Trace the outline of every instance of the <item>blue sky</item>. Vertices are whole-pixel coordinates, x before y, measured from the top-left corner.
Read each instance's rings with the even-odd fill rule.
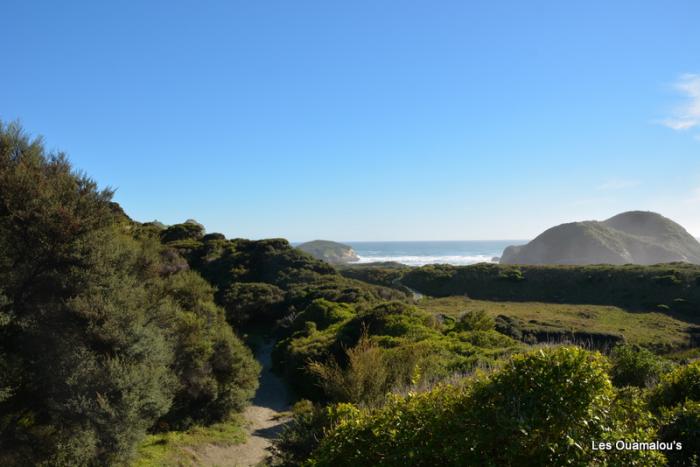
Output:
[[[679,222],[700,237],[700,3],[696,1],[476,2],[450,1],[361,1],[45,2],[3,1],[0,120],[20,120],[28,132],[43,135],[49,148],[67,151],[75,165],[103,184],[117,188],[116,199],[135,220],[173,223],[192,218],[231,237],[356,240],[527,239],[555,224],[571,220],[602,219],[627,209],[655,210]]]

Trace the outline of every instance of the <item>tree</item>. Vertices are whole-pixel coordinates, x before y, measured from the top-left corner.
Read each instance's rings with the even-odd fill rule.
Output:
[[[224,320],[223,310],[214,303],[213,289],[197,273],[189,271],[176,249],[161,245],[156,228],[134,224],[112,200],[110,190],[99,190],[92,180],[73,171],[64,154],[46,154],[40,140],[30,140],[17,125],[0,126],[0,465],[121,465],[129,462],[135,446],[157,421],[184,427],[192,422],[218,421],[244,405],[256,389],[259,365]]]
[[[238,339],[226,322],[223,310],[213,302],[213,288],[194,271],[184,271],[164,279],[162,294],[163,300],[175,300],[175,309],[167,307],[161,317],[162,326],[168,330],[175,354],[173,369],[179,380],[179,387],[175,395],[173,406],[163,420],[170,427],[184,428],[193,422],[213,422],[220,421],[233,411],[240,411],[254,394],[257,387],[260,368],[249,349]]]
[[[156,305],[147,287],[156,277],[135,241],[119,232],[108,190],[99,190],[93,180],[73,172],[64,154],[46,154],[41,140],[30,140],[17,125],[0,125],[0,294],[0,369],[0,412],[0,461],[3,465],[48,463],[80,465],[89,463],[110,464],[128,460],[135,444],[156,419],[169,409],[173,379],[169,367],[172,356],[168,343],[156,323],[149,319],[147,311]]]

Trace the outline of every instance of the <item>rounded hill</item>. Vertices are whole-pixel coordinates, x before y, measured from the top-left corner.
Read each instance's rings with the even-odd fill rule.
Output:
[[[348,245],[331,241],[323,240],[316,240],[304,243],[297,246],[297,248],[310,254],[316,258],[332,264],[344,264],[359,261],[359,258],[355,251]]]
[[[652,264],[674,262],[686,262],[700,264],[700,243],[679,224],[657,213],[642,211],[632,211],[619,214],[604,221],[587,221],[562,224],[548,229],[526,245],[506,247],[500,262],[506,264]]]

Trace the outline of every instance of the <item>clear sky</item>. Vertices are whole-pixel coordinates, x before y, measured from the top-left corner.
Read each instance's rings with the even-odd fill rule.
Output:
[[[28,132],[43,135],[49,148],[66,151],[76,165],[102,184],[117,188],[116,199],[134,219],[176,223],[191,217],[231,237],[354,240],[527,239],[555,224],[571,220],[602,219],[629,209],[655,210],[679,222],[698,237],[700,229],[700,1],[682,1],[304,1],[134,1],[130,2],[5,0],[1,12],[0,120],[20,120]]]

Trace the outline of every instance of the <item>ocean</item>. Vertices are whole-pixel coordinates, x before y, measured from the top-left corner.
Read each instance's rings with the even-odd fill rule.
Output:
[[[407,241],[373,242],[364,241],[360,242],[350,241],[340,242],[351,246],[360,258],[360,263],[393,261],[412,266],[419,266],[429,264],[441,264],[464,265],[473,264],[481,262],[492,262],[494,257],[500,257],[507,246],[525,244],[527,240],[495,240],[491,241]]]

